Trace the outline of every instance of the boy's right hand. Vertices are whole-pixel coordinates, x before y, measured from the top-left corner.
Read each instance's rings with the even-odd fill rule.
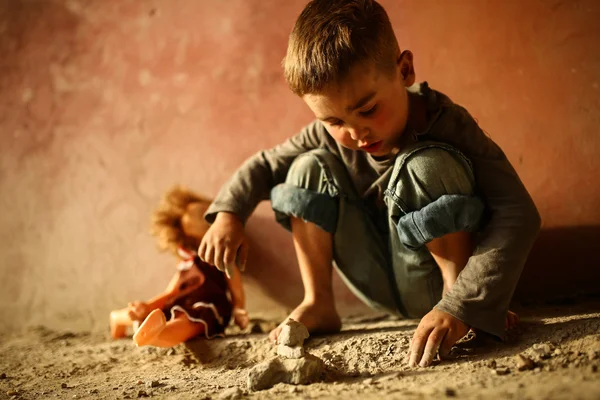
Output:
[[[243,271],[247,260],[248,250],[248,244],[243,224],[237,215],[225,212],[219,212],[215,220],[202,239],[198,252],[200,259],[207,263],[215,266],[222,271],[223,270],[230,279],[237,260],[239,269]]]

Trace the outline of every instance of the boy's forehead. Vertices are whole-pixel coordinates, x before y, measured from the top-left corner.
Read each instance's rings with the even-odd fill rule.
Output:
[[[372,70],[361,70],[355,69],[339,82],[329,85],[323,90],[317,93],[310,93],[303,96],[304,100],[315,113],[318,118],[323,119],[332,113],[350,112],[364,105],[377,94],[380,75]]]

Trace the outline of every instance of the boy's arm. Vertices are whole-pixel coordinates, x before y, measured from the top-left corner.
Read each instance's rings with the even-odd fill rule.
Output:
[[[471,326],[501,338],[505,336],[505,317],[512,297],[529,253],[541,226],[541,219],[533,200],[506,156],[481,128],[465,109],[456,105],[450,105],[442,114],[437,123],[442,128],[429,132],[432,138],[449,144],[465,153],[473,163],[478,188],[485,198],[491,217],[480,234],[477,248],[453,288],[438,304],[436,308],[456,316]]]
[[[475,179],[469,162],[459,153],[451,149],[433,148],[424,148],[409,157],[394,186],[394,195],[403,212],[398,215],[398,231],[400,239],[406,247],[415,249],[426,246],[439,267],[444,279],[444,292],[449,291],[474,251],[470,232],[477,229],[483,212],[483,202],[475,194]],[[409,364],[413,366],[418,364],[425,366],[429,364],[439,349],[442,354],[467,333],[469,326],[457,317],[435,308],[422,318],[412,340],[409,355]],[[392,210],[393,216],[398,211]]]
[[[281,144],[271,149],[259,152],[246,161],[222,187],[215,199],[205,214],[205,219],[212,224],[219,212],[227,212],[237,215],[243,225],[256,207],[261,201],[269,199],[271,189],[276,185],[284,181],[291,164],[298,155],[310,150],[325,146],[327,141],[327,133],[321,122],[315,121],[304,128],[300,133]]]

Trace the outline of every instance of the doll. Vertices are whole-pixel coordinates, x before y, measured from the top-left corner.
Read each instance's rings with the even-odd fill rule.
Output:
[[[233,268],[230,279],[215,267],[201,261],[195,252],[209,227],[202,216],[210,204],[209,200],[203,198],[184,188],[176,187],[167,193],[160,206],[153,214],[151,233],[156,236],[161,250],[169,250],[180,259],[176,271],[165,292],[146,302],[136,301],[129,303],[127,308],[111,312],[110,317],[111,334],[113,338],[125,337],[127,327],[132,326],[135,332],[132,338],[137,346],[171,347],[200,335],[209,338],[222,335],[232,316],[237,325],[243,329],[249,324],[248,315],[245,309],[245,298],[239,268]]]

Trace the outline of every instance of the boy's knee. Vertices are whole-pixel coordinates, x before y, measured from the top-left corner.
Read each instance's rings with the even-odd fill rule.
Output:
[[[335,163],[339,163],[335,156],[325,149],[314,149],[297,157],[291,165],[286,178],[286,183],[299,187],[315,190],[322,182],[322,175],[332,168]]]

